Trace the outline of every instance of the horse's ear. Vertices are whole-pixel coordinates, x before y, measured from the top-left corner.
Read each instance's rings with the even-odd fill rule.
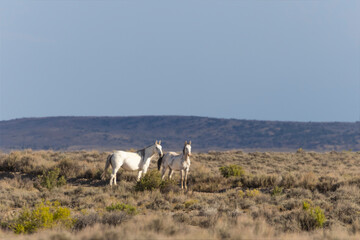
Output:
[[[187,141],[185,141],[185,145],[187,145]]]
[[[160,145],[161,144],[161,140],[159,140],[158,144]]]
[[[155,144],[158,144],[158,141],[156,140]]]
[[[191,141],[189,141],[189,145],[191,145]]]

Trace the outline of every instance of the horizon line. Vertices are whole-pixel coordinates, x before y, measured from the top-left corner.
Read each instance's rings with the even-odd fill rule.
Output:
[[[227,120],[248,121],[271,122],[283,122],[304,123],[359,123],[360,121],[316,121],[286,120],[266,120],[252,119],[238,118],[228,117],[230,118],[222,117],[211,117],[207,116],[191,115],[115,115],[112,116],[108,115],[97,116],[91,115],[83,115],[79,116],[73,115],[59,115],[57,116],[52,116],[30,117],[22,117],[10,119],[2,120],[0,120],[0,122],[5,122],[31,119],[35,119],[58,118],[135,118],[158,117],[186,117],[205,118],[212,119]]]

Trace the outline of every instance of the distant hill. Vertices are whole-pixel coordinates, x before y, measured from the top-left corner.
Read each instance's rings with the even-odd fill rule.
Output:
[[[194,151],[238,149],[253,150],[295,150],[299,148],[318,151],[349,150],[360,151],[360,122],[353,123],[331,122],[316,123],[306,122],[257,121],[249,120],[223,119],[189,116],[142,116],[138,117],[62,117],[28,118],[5,121],[0,121],[0,149],[6,151],[14,149],[42,149],[65,150],[95,149],[102,150],[141,148],[152,143],[157,139],[162,139],[164,150],[181,150],[182,145],[185,140],[192,140]]]

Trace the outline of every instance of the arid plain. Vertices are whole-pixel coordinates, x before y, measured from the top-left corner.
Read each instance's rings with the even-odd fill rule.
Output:
[[[156,166],[156,159],[151,164],[149,173],[141,182],[136,183],[137,172],[118,171],[118,186],[109,187],[109,177],[105,180],[100,179],[108,152],[88,151],[67,152],[26,150],[0,154],[0,239],[163,239],[356,239],[360,239],[360,152],[347,151],[320,153],[310,152],[300,149],[292,153],[227,151],[219,152],[193,153],[187,190],[181,190],[179,186],[179,173],[175,172],[175,181],[161,181]]]

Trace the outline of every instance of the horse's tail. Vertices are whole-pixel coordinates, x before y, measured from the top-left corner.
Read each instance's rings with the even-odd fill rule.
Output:
[[[163,161],[163,159],[165,155],[163,155],[163,156],[159,158],[157,163],[158,167],[159,172]]]
[[[107,171],[108,168],[111,163],[111,159],[113,155],[114,154],[109,154],[107,158],[104,171],[101,176],[101,179],[105,179]]]

